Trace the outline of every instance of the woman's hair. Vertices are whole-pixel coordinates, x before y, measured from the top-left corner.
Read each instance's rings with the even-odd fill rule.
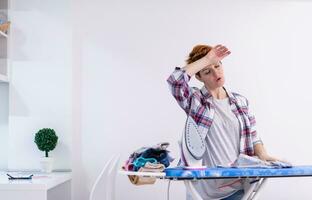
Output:
[[[212,48],[211,46],[205,45],[196,45],[189,54],[189,56],[187,60],[186,61],[187,64],[190,64],[200,59],[206,55]],[[199,72],[197,72],[196,75],[200,76]]]

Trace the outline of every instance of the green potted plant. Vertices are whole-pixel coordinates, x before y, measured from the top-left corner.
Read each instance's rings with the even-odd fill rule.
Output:
[[[41,159],[41,167],[43,172],[47,172],[48,173],[52,171],[53,163],[53,158],[49,157],[49,152],[53,150],[56,146],[57,145],[58,137],[53,129],[47,128],[42,128],[44,129],[40,129],[35,135],[35,137],[34,141],[40,151],[44,151],[45,152],[45,156]]]

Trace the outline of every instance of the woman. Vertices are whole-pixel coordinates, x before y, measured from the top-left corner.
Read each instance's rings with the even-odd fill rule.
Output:
[[[199,128],[199,130],[207,135],[205,139],[206,145],[206,151],[203,157],[203,166],[214,167],[218,165],[227,165],[235,161],[240,153],[252,156],[256,156],[265,161],[275,161],[276,159],[268,155],[259,136],[255,128],[255,117],[249,112],[248,101],[244,96],[231,92],[224,87],[225,78],[221,61],[231,53],[225,46],[219,45],[212,47],[205,45],[198,45],[194,47],[187,60],[187,65],[182,68],[176,68],[167,81],[174,97],[187,115],[193,118]],[[197,181],[194,186],[201,195],[203,199],[221,199],[228,200],[241,199],[244,193],[243,188],[243,182],[240,180],[219,179],[211,180]],[[193,88],[188,85],[188,82],[193,75],[205,85],[201,89]]]

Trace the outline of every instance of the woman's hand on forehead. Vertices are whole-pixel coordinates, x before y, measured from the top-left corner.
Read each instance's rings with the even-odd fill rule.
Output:
[[[232,53],[228,50],[228,48],[223,45],[219,44],[212,48],[209,52],[205,57],[211,62],[209,63],[214,63],[211,65],[216,65],[220,63],[221,63],[222,58],[223,59],[230,54]]]

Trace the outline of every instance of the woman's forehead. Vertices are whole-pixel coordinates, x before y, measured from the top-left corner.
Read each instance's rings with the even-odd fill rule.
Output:
[[[207,66],[202,69],[201,71],[203,71],[208,69],[212,69],[213,67],[218,65],[222,65],[222,63],[220,62],[218,63],[214,63]]]

